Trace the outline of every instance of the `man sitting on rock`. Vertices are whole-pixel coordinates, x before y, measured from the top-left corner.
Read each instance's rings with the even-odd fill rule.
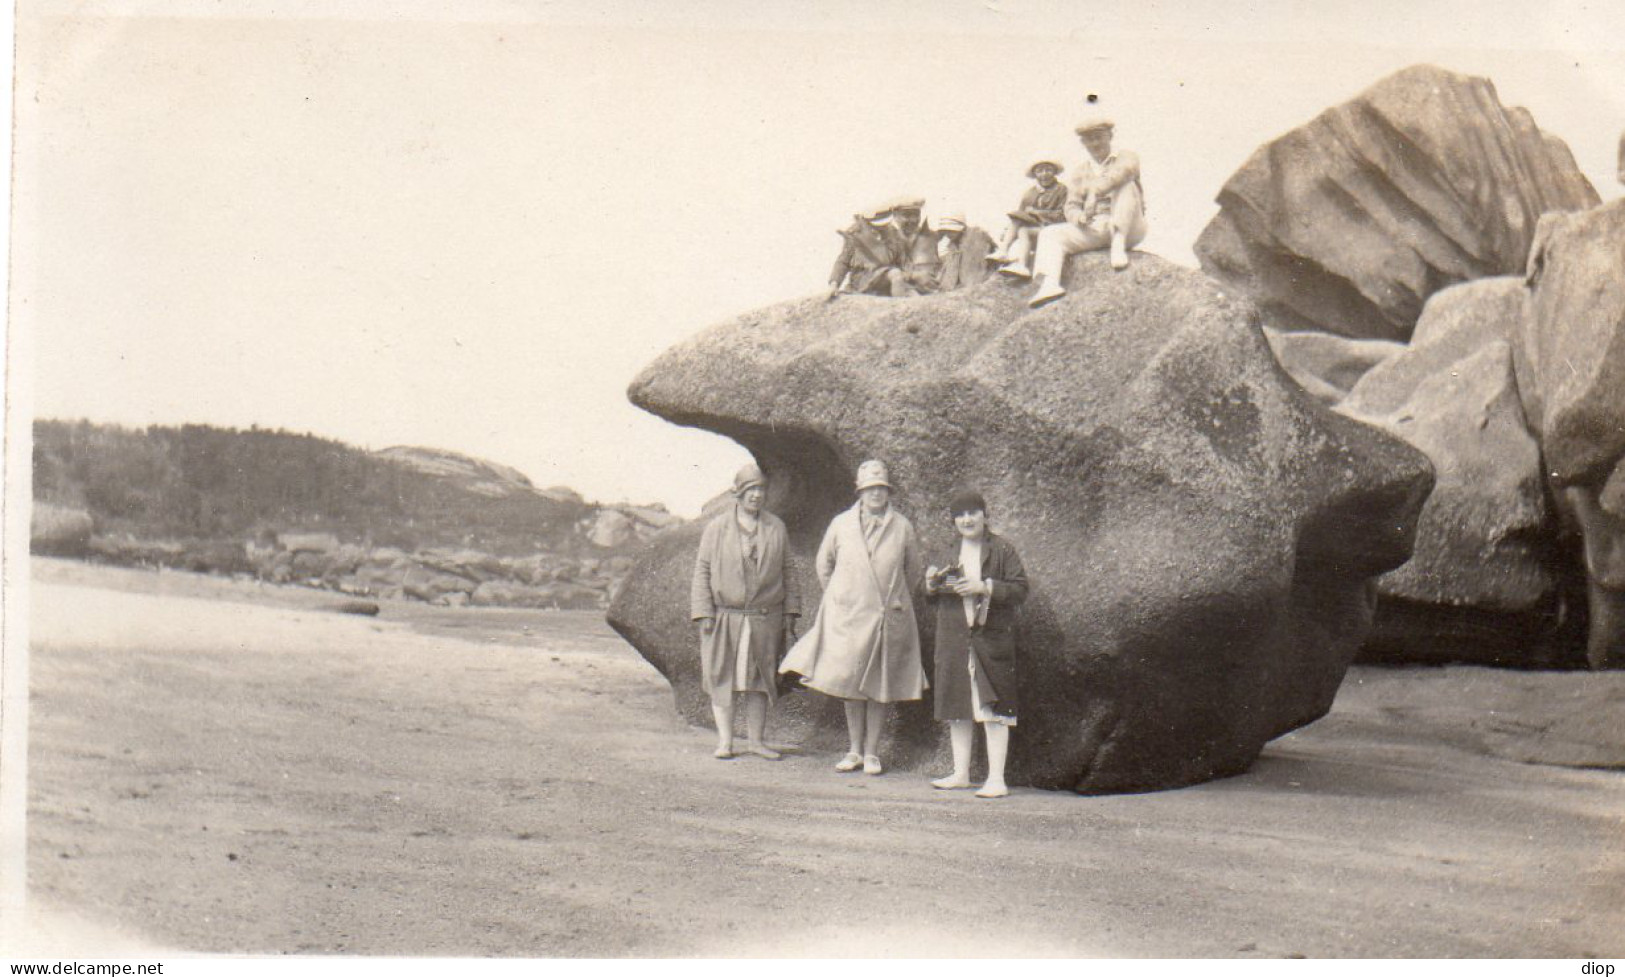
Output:
[[[902,198],[892,203],[890,224],[882,229],[891,247],[891,267],[886,271],[892,297],[912,296],[937,290],[941,265],[938,249],[939,234],[927,225],[922,216],[923,198]]]
[[[1109,248],[1111,268],[1121,271],[1129,265],[1128,251],[1145,238],[1146,226],[1138,156],[1126,150],[1112,152],[1113,122],[1104,115],[1090,116],[1074,129],[1089,155],[1073,170],[1065,209],[1066,220],[1040,230],[1033,274],[1040,284],[1028,305],[1036,307],[1063,296],[1062,273],[1067,256],[1081,252]],[[1026,278],[1030,273],[1018,265],[1006,265],[999,272],[1013,277]]]
[[[853,216],[853,223],[839,233],[843,240],[843,247],[831,272],[829,298],[833,299],[844,290],[857,293],[889,294],[890,284],[884,274],[890,263],[890,249],[883,231],[891,216],[890,205],[883,205]]]

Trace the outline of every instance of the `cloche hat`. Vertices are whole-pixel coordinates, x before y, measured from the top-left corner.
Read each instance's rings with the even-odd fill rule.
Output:
[[[867,488],[878,486],[891,488],[888,478],[888,472],[886,464],[879,460],[869,460],[862,463],[857,470],[856,483],[856,490],[861,491]]]

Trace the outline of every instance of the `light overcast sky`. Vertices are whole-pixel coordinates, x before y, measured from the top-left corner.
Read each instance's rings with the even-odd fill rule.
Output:
[[[1142,247],[1186,265],[1220,186],[1254,148],[1410,63],[1427,62],[1493,79],[1505,104],[1527,106],[1543,129],[1564,139],[1605,200],[1619,196],[1614,154],[1625,122],[1625,11],[1617,4],[1367,2],[1323,4],[764,3],[679,4],[302,2],[25,3],[18,20],[12,329],[13,405],[43,417],[288,428],[375,448],[407,443],[460,451],[519,468],[541,485],[567,484],[600,501],[661,501],[691,516],[747,456],[724,438],[674,427],[627,404],[626,384],[663,349],[741,311],[821,290],[852,211],[903,191],[925,195],[928,215],[960,210],[994,233],[1025,187],[1025,166],[1042,154],[1080,155],[1071,127],[1091,92],[1118,118],[1117,143],[1142,155],[1151,233]]]

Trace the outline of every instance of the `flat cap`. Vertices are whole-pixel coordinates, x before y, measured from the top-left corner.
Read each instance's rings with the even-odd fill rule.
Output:
[[[1100,129],[1114,130],[1114,122],[1109,116],[1103,113],[1096,112],[1088,115],[1075,126],[1075,133],[1080,134]]]

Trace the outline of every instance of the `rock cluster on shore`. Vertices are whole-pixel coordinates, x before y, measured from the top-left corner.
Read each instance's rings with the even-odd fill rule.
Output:
[[[419,600],[438,604],[570,609],[603,607],[630,566],[627,551],[683,521],[660,506],[593,505],[569,488],[538,489],[519,471],[452,451],[399,446],[372,453],[290,432],[236,431],[199,426],[130,430],[81,422],[40,421],[35,424],[36,490],[30,546],[37,553],[84,558],[130,566],[164,567],[326,588],[358,596]]]
[[[1205,269],[1261,299],[1273,321],[1299,331],[1267,330],[1281,365],[1311,393],[1344,413],[1404,438],[1428,454],[1441,477],[1424,513],[1413,560],[1380,580],[1377,625],[1366,654],[1375,661],[1457,661],[1528,666],[1625,666],[1625,364],[1625,203],[1601,204],[1559,140],[1539,134],[1525,111],[1500,107],[1488,82],[1421,66],[1403,71],[1260,150],[1220,193],[1221,211],[1198,245]],[[1226,249],[1245,238],[1247,255],[1268,253],[1285,278]],[[1367,206],[1353,209],[1332,200],[1332,187]]]
[[[257,577],[275,582],[298,582],[360,596],[417,600],[447,606],[467,605],[567,609],[604,607],[613,588],[632,566],[627,556],[603,558],[545,554],[506,558],[470,549],[430,548],[409,553],[392,547],[370,548],[341,542],[324,534],[285,534],[274,547],[249,546],[247,555]]]
[[[118,534],[90,535],[88,514],[39,505],[43,509],[72,512],[87,531],[70,547],[37,534],[33,548],[35,553],[81,557],[118,565],[161,567],[322,588],[356,596],[416,600],[444,606],[497,606],[554,609],[604,608],[633,563],[628,555],[581,556],[564,553],[537,553],[525,556],[499,556],[473,549],[433,547],[413,551],[342,542],[331,533],[285,533],[243,543],[216,540],[151,541]]]

